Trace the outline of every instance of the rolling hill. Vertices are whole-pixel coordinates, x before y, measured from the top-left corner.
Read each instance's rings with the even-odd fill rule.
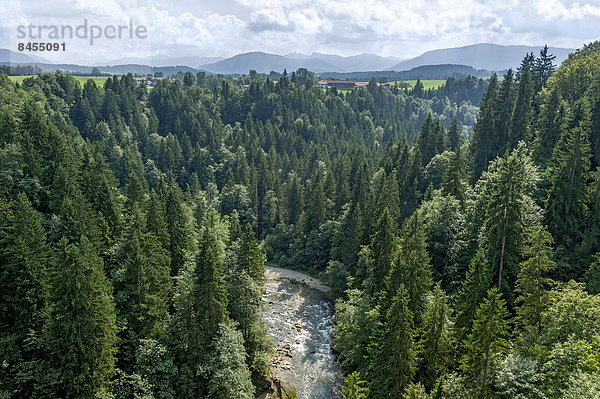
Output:
[[[506,46],[486,43],[482,43],[461,47],[435,50],[429,51],[417,57],[399,63],[391,67],[390,70],[403,71],[425,65],[456,64],[469,65],[476,69],[497,70],[502,70],[518,67],[525,53],[532,52],[537,56],[540,50],[544,46],[524,46],[516,45]],[[559,65],[567,58],[568,54],[575,51],[574,49],[560,48],[549,47],[549,52],[556,56],[555,64]]]

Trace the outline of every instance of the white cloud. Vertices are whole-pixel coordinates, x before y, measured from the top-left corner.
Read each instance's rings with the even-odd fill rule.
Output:
[[[26,22],[61,23],[80,23],[84,17],[97,24],[123,23],[132,19],[149,27],[149,40],[133,42],[106,42],[91,49],[83,43],[71,43],[69,54],[52,54],[48,56],[65,59],[101,58],[106,61],[124,56],[145,56],[160,53],[174,55],[229,56],[241,52],[259,50],[278,53],[319,51],[349,55],[365,52],[379,53],[383,55],[412,56],[434,48],[458,46],[480,42],[494,42],[502,44],[522,44],[579,47],[584,43],[597,39],[600,22],[600,0],[581,1],[571,0],[462,0],[458,8],[455,0],[207,0],[192,5],[178,0],[55,0],[50,4],[32,0],[0,0],[0,4],[9,1],[9,18],[1,22],[1,40],[14,44],[15,25]]]

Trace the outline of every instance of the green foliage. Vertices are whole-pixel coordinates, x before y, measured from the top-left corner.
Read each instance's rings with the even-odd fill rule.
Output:
[[[44,345],[47,349],[50,360],[47,366],[54,377],[52,392],[57,396],[68,397],[90,397],[108,387],[109,379],[113,375],[116,349],[116,327],[113,302],[109,285],[104,273],[101,260],[86,237],[82,236],[79,242],[71,244],[64,238],[59,243],[57,258],[50,274],[50,305],[48,324],[46,328]]]
[[[342,387],[341,387],[343,399],[367,399],[369,392],[368,387],[366,387],[366,381],[360,379],[360,372],[355,371],[349,374],[344,380]]]
[[[494,375],[499,366],[499,358],[507,348],[508,326],[506,304],[496,288],[491,288],[475,314],[472,331],[467,337],[464,345],[466,351],[461,360],[461,365],[470,383],[476,391],[478,399],[489,397]]]
[[[427,388],[431,389],[440,376],[444,375],[448,368],[451,351],[451,309],[449,308],[448,299],[438,284],[433,288],[433,294],[428,298],[423,315],[423,326],[420,330],[420,341],[419,346],[422,360],[418,366],[417,377]]]
[[[553,238],[544,226],[538,226],[530,232],[527,244],[524,253],[526,260],[521,263],[521,268],[516,283],[515,288],[518,294],[516,301],[519,306],[517,309],[517,319],[525,326],[532,326],[541,331],[543,321],[542,316],[549,304],[549,289],[553,283],[551,279],[547,277],[548,272],[554,269],[555,263],[551,258]]]
[[[337,302],[334,342],[345,373],[359,371],[349,385],[371,388],[369,397],[580,397],[595,391],[600,360],[597,282],[600,235],[600,120],[598,43],[592,43],[574,53],[557,71],[546,47],[537,58],[528,53],[516,73],[509,69],[502,79],[452,78],[436,90],[419,81],[413,91],[370,83],[366,88],[345,92],[317,87],[315,74],[303,69],[278,79],[278,84],[254,71],[238,78],[182,73],[163,79],[150,91],[136,85],[132,76],[103,78],[104,87],[59,73],[22,78],[18,86],[0,75],[0,292],[0,395],[16,397],[250,397],[268,375],[269,340],[261,318],[265,255],[274,264],[323,272]],[[491,285],[499,287],[508,305],[508,315],[498,294],[487,296]],[[506,322],[519,327],[513,341],[507,341]],[[549,275],[559,283],[550,291]],[[457,310],[450,323],[450,304]]]
[[[499,369],[495,378],[495,390],[498,398],[531,399],[537,398],[542,399],[546,397],[539,388],[541,377],[539,367],[536,361],[533,359],[514,354],[509,354],[503,361]]]
[[[409,295],[403,284],[400,284],[392,300],[391,305],[383,319],[381,327],[376,329],[372,352],[372,370],[370,392],[370,397],[383,398],[400,398],[413,378],[415,357],[413,337],[414,333],[413,324],[413,315],[409,307]]]
[[[228,399],[234,397],[242,399],[250,399],[254,398],[254,389],[250,380],[250,373],[245,362],[246,354],[244,350],[242,334],[236,330],[235,324],[229,324],[225,323],[219,325],[218,333],[215,337],[212,346],[213,352],[209,355],[210,359],[201,371],[209,375],[208,392],[207,398],[214,399]]]
[[[19,395],[29,396],[33,387],[35,375],[30,375],[28,364],[37,361],[39,355],[29,342],[30,336],[41,332],[47,303],[47,268],[52,256],[46,244],[45,233],[41,223],[40,216],[24,193],[20,193],[15,202],[11,204],[7,218],[0,223],[0,228],[2,232],[0,258],[0,332],[2,336],[0,343],[0,357],[3,361],[3,371],[0,380],[0,389],[14,392]]]
[[[577,262],[573,257],[576,247],[581,243],[586,218],[588,214],[588,207],[587,203],[588,195],[587,186],[590,168],[589,119],[584,111],[581,121],[575,116],[571,122],[573,126],[564,133],[554,152],[552,163],[549,173],[551,186],[549,190],[546,205],[546,219],[549,230],[555,240],[557,246],[563,253],[560,260],[570,262],[570,266],[560,263],[557,272],[563,278],[578,277]]]
[[[177,370],[166,347],[154,339],[142,339],[139,346],[136,351],[135,372],[139,375],[150,385],[153,397],[157,399],[172,399],[176,396],[173,387],[173,380],[177,373]]]
[[[456,314],[455,319],[456,341],[460,346],[471,330],[473,322],[473,316],[486,296],[491,283],[491,275],[488,261],[485,257],[484,249],[480,249],[471,261],[466,275],[458,295],[456,302]]]
[[[336,327],[333,332],[334,342],[335,349],[342,355],[341,359],[341,363],[344,368],[350,370],[354,369],[367,370],[368,362],[368,348],[374,329],[374,325],[379,316],[377,310],[372,310],[372,305],[368,297],[364,292],[357,289],[351,289],[346,292],[347,300],[340,299],[336,302],[335,311],[337,316]]]
[[[487,200],[486,220],[483,228],[486,239],[486,253],[489,259],[496,286],[503,292],[509,301],[513,301],[511,288],[518,270],[520,255],[519,249],[523,238],[524,226],[524,210],[526,174],[524,159],[526,155],[525,148],[522,146],[496,161],[489,176],[490,192]]]
[[[424,300],[423,296],[428,292],[432,284],[430,259],[427,250],[427,244],[422,216],[416,211],[410,218],[406,220],[402,229],[399,249],[395,264],[388,277],[387,292],[389,298],[396,294],[399,286],[404,285],[409,298],[408,308],[416,318],[422,312],[423,308]]]

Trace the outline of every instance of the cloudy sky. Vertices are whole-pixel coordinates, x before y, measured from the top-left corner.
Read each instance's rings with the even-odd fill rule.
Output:
[[[430,0],[202,0],[190,1],[168,0],[0,0],[4,15],[0,22],[0,47],[16,51],[19,42],[36,40],[18,37],[18,26],[43,26],[81,26],[84,20],[103,29],[120,25],[147,26],[148,32],[145,38],[130,38],[125,30],[121,39],[98,38],[91,46],[88,39],[66,38],[66,52],[37,54],[56,62],[102,63],[128,56],[142,57],[163,54],[170,56],[215,56],[226,57],[247,51],[262,51],[280,54],[321,52],[344,55],[368,53],[405,58],[415,56],[432,49],[459,46],[482,42],[505,44],[548,45],[558,47],[575,47],[600,38],[600,0],[584,1],[560,0]]]

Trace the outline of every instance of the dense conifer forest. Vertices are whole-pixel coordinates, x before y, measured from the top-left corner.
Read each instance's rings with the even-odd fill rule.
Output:
[[[376,398],[595,398],[600,396],[600,42],[594,42],[573,53],[559,68],[548,51],[525,55],[519,68],[487,80],[478,78],[450,79],[438,89],[384,87],[373,81],[366,87],[346,92],[321,88],[310,70],[287,71],[275,82],[256,72],[241,79],[183,72],[148,89],[131,75],[110,77],[102,88],[60,73],[42,74],[15,84],[0,74],[0,398],[182,398],[253,399],[267,384],[272,344],[261,316],[265,264],[300,269],[321,277],[330,286],[335,308],[334,346],[345,376],[341,389],[345,399]]]

